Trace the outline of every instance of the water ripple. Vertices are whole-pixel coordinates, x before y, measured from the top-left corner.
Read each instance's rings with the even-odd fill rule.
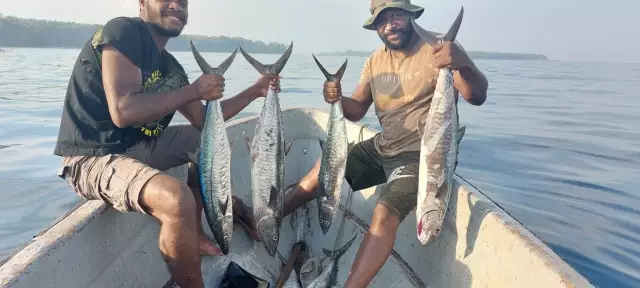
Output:
[[[458,173],[482,190],[545,242],[566,261],[599,287],[640,287],[640,209],[637,204],[640,199],[640,124],[640,97],[640,87],[628,83],[640,83],[640,64],[568,63],[553,61],[503,61],[477,60],[476,64],[490,80],[489,97],[483,106],[477,107],[460,100],[460,121],[468,128],[461,145]],[[52,154],[69,76],[78,51],[71,49],[9,49],[0,60],[0,171],[0,185],[4,188],[0,205],[0,258],[6,255],[70,208],[78,199],[65,182],[55,176],[60,159]],[[293,54],[281,75],[282,107],[307,106],[328,109],[321,92],[325,80],[310,56]],[[226,74],[225,97],[231,97],[256,82],[260,74],[245,61],[235,61]],[[365,57],[349,57],[349,68],[341,84],[347,89],[357,84]],[[190,52],[174,53],[193,81],[202,74]],[[257,99],[234,118],[257,115],[262,107],[263,99]],[[320,60],[328,70],[335,70],[343,63],[344,57],[323,56]],[[228,53],[202,53],[212,66],[228,57]],[[372,107],[362,121],[375,129],[381,129]],[[254,55],[264,63],[273,63],[279,55]],[[33,73],[34,63],[38,63],[41,73]],[[174,123],[187,123],[178,114]]]

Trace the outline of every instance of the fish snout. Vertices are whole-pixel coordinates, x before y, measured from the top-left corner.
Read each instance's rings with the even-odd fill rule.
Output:
[[[332,206],[327,203],[322,203],[319,207],[318,212],[319,210],[319,219],[320,225],[322,230],[325,235],[327,234],[331,226],[335,216],[335,210]]]
[[[278,222],[276,218],[271,216],[263,216],[258,222],[256,227],[265,248],[270,255],[271,256],[275,256],[279,241],[279,227]]]

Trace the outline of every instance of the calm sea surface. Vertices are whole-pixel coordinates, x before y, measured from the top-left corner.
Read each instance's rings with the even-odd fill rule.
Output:
[[[501,61],[477,60],[477,64],[490,80],[488,100],[479,108],[460,100],[460,118],[467,131],[461,144],[460,161],[457,172],[476,186],[531,230],[564,259],[599,287],[640,287],[640,140],[640,64],[567,63],[552,61]],[[80,201],[63,180],[54,176],[60,159],[52,154],[57,135],[62,105],[71,69],[79,50],[47,49],[10,49],[0,53],[0,200],[0,260]],[[309,106],[328,109],[321,96],[323,78],[310,55],[294,54],[283,71],[281,103],[284,107]],[[259,74],[241,57],[237,58],[226,75],[227,95],[234,95],[256,80]],[[348,92],[354,87],[365,57],[350,57],[343,86]],[[201,74],[190,52],[173,53],[183,64],[192,81]],[[330,72],[336,70],[345,57],[319,57]],[[228,54],[202,53],[209,62],[217,66]],[[263,101],[258,100],[245,109],[240,116],[257,114]],[[372,109],[363,121],[380,129]],[[264,62],[273,62],[279,55],[255,55]],[[173,123],[186,121],[179,115]]]

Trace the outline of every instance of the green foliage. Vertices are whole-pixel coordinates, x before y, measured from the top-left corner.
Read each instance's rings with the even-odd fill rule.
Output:
[[[70,22],[30,19],[0,15],[0,47],[26,47],[49,48],[81,48],[101,25]],[[240,46],[248,52],[253,53],[278,54],[283,52],[287,46],[281,43],[267,43],[236,37],[229,37],[223,36],[215,37],[195,35],[182,35],[169,41],[167,47],[168,51],[190,51],[189,40],[192,40],[200,52],[231,52]]]

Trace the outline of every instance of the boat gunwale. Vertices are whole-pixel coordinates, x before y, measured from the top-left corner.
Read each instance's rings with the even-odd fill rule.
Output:
[[[28,272],[29,267],[38,263],[37,259],[42,258],[57,248],[63,246],[65,242],[80,232],[94,219],[111,207],[101,200],[86,200],[82,199],[75,206],[44,228],[32,238],[17,248],[4,259],[0,260],[0,286],[5,287],[14,283],[23,275]],[[493,217],[499,225],[506,226],[506,230],[531,249],[531,253],[543,261],[544,265],[557,275],[566,287],[576,287],[575,283],[588,283],[592,285],[590,281],[556,253],[530,230],[497,203],[462,177],[456,173],[456,190],[461,196],[460,189],[469,194],[475,202],[482,202],[488,207],[486,216]],[[315,119],[314,114],[328,114],[323,109],[304,107],[291,107],[282,109],[283,115],[292,112],[302,112]],[[259,118],[258,114],[228,121],[227,129],[240,124],[245,124]],[[391,255],[401,262],[405,262],[397,252]],[[362,128],[374,134],[379,131],[367,127]],[[347,121],[347,125],[354,125],[363,126],[363,124]],[[368,222],[358,223],[363,219],[355,222],[362,228]],[[340,205],[340,209],[344,210],[344,206]],[[461,180],[468,184],[464,186]]]

